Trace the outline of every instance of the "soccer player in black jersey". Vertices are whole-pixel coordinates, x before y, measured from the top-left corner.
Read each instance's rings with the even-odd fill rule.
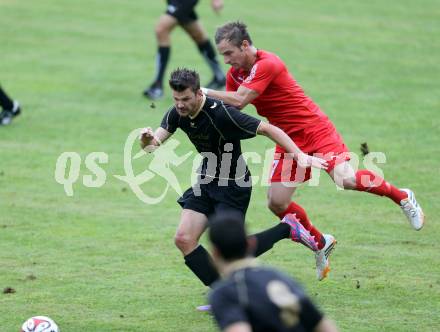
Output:
[[[209,66],[213,74],[213,78],[207,85],[208,88],[215,89],[222,89],[225,85],[225,76],[217,59],[215,48],[212,45],[206,32],[201,23],[195,10],[198,0],[167,0],[167,9],[165,14],[161,15],[155,29],[158,47],[156,59],[156,72],[153,83],[142,93],[149,99],[155,100],[163,96],[163,79],[169,59],[171,51],[171,43],[170,36],[175,27],[180,25],[197,46],[199,51]],[[213,10],[218,13],[223,7],[223,0],[211,0],[211,5]]]
[[[160,127],[154,131],[150,127],[142,129],[140,136],[141,147],[150,151],[165,141],[179,128],[184,131],[199,152],[204,158],[199,169],[198,182],[186,191],[178,201],[183,208],[175,238],[175,243],[184,256],[185,263],[205,285],[209,286],[220,277],[212,263],[209,255],[203,246],[198,243],[200,237],[207,228],[208,217],[214,213],[232,211],[244,217],[250,200],[251,192],[250,173],[241,154],[240,140],[254,137],[258,135],[265,135],[286,149],[300,165],[326,169],[328,163],[322,159],[306,155],[296,145],[283,131],[274,126],[250,116],[218,100],[205,96],[200,89],[199,75],[194,71],[186,69],[177,69],[171,75],[169,83],[173,92],[174,104],[164,116]],[[290,237],[298,242],[298,237],[311,246],[315,243],[310,235],[300,224],[293,215],[289,215],[278,225],[256,235],[257,243],[255,254],[257,256],[270,249],[279,240]]]
[[[212,244],[212,255],[214,262],[222,276],[223,280],[215,283],[209,297],[214,317],[221,330],[225,332],[304,332],[308,331],[319,332],[336,332],[337,328],[312,302],[302,289],[293,279],[274,269],[260,266],[255,258],[248,256],[256,242],[251,238],[247,239],[243,220],[237,214],[219,214],[210,219],[209,237]]]

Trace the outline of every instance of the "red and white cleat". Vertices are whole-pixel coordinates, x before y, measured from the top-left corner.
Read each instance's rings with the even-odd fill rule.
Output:
[[[320,250],[315,253],[316,265],[317,277],[319,281],[320,281],[327,277],[327,276],[330,271],[329,257],[333,251],[337,242],[333,236],[329,234],[323,234],[325,241],[325,246]]]
[[[419,204],[418,204],[414,194],[411,190],[407,189],[400,189],[408,195],[408,197],[400,201],[400,205],[402,210],[406,216],[412,227],[416,230],[420,230],[424,225],[424,214]]]

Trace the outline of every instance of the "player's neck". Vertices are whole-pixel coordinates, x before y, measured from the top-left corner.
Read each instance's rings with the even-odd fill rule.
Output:
[[[195,112],[191,114],[189,114],[189,118],[192,119],[194,119],[200,112],[204,105],[206,101],[206,95],[205,97],[204,93],[200,99],[199,105],[196,108]]]
[[[249,49],[249,53],[247,57],[247,64],[244,69],[247,71],[250,71],[254,65],[257,59],[257,54],[258,50],[256,47],[252,46]]]
[[[222,276],[227,277],[235,271],[250,267],[255,267],[259,265],[257,260],[253,257],[246,257],[241,259],[230,262],[226,262],[224,261],[218,266]]]

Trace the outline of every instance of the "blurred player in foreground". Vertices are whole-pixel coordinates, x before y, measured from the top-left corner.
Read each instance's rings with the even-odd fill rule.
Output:
[[[214,262],[222,276],[223,280],[215,283],[209,297],[214,317],[221,330],[225,332],[265,332],[269,331],[286,332],[301,332],[305,331],[324,332],[337,332],[336,327],[333,322],[326,318],[320,310],[316,307],[298,284],[291,278],[271,268],[260,266],[255,258],[249,256],[255,243],[252,237],[248,238],[245,231],[244,220],[235,215],[221,214],[210,219],[209,226],[209,237],[212,244],[212,255]]]

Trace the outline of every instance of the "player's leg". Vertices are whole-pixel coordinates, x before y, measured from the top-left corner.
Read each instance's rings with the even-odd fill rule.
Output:
[[[298,204],[291,200],[297,185],[310,179],[311,174],[309,169],[303,169],[299,168],[294,160],[286,159],[284,155],[281,155],[280,159],[275,159],[273,164],[270,187],[268,191],[268,205],[271,211],[279,217],[282,221],[290,226],[290,236],[293,241],[301,243],[310,249],[315,252],[316,268],[318,280],[323,280],[328,274],[330,270],[329,257],[335,247],[336,241],[332,235],[328,234],[322,234],[310,221],[304,209]]]
[[[292,201],[292,198],[299,184],[310,179],[310,170],[306,170],[298,168],[296,162],[293,160],[285,159],[283,154],[280,159],[275,159],[273,164],[271,177],[270,180],[271,181],[267,196],[269,209],[282,220],[287,214],[294,214],[304,227],[314,238],[319,249],[323,248],[325,244],[325,240],[322,233],[312,224],[305,210],[298,204]]]
[[[204,29],[199,20],[195,20],[181,26],[184,27],[183,28],[197,45],[200,52],[203,57],[213,73],[213,77],[210,83],[205,87],[212,89],[222,89],[225,85],[225,76],[223,72],[220,64],[217,58],[216,52],[207,34]]]
[[[330,271],[330,267],[329,258],[336,244],[335,238],[330,234],[322,234],[310,221],[304,209],[298,204],[290,200],[295,191],[295,187],[286,187],[280,182],[271,183],[268,193],[269,208],[282,219],[282,222],[290,226],[290,236],[293,241],[301,243],[310,249],[315,252],[315,256],[317,276],[318,280],[324,280]]]
[[[10,124],[10,123],[15,116],[19,115],[21,111],[19,103],[15,100],[12,100],[2,88],[0,85],[0,105],[2,110],[0,114],[0,125],[6,125]]]
[[[218,272],[213,265],[209,254],[203,246],[198,243],[200,237],[206,229],[208,220],[205,214],[188,209],[183,209],[182,212],[179,226],[178,226],[174,240],[177,247],[182,253],[184,257],[185,263],[191,270],[207,287],[219,278]]]
[[[359,170],[355,171],[351,166],[347,160],[336,165],[329,173],[334,182],[339,186],[345,189],[368,192],[380,196],[386,196],[400,206],[414,229],[419,230],[424,226],[424,215],[422,210],[416,200],[413,192],[408,189],[399,189],[370,170]]]
[[[185,193],[179,198],[178,202],[183,208],[181,220],[175,235],[175,243],[184,256],[185,263],[202,282],[208,286],[218,279],[219,275],[216,269],[212,264],[210,256],[203,246],[198,243],[200,237],[207,227],[207,216],[213,212],[213,204],[206,189],[208,185],[204,184],[200,186],[200,193],[196,195],[192,187],[185,191]]]
[[[170,37],[171,31],[179,24],[176,18],[168,14],[163,14],[156,25],[155,30],[157,42],[158,47],[156,56],[155,71],[156,73],[152,84],[144,91],[144,95],[149,98],[153,100],[157,99],[163,96],[163,80],[169,59],[171,46]]]
[[[13,101],[7,94],[0,85],[0,105],[3,110],[11,110],[13,107]]]
[[[256,243],[255,250],[253,254],[257,257],[273,248],[274,244],[283,239],[290,238],[294,241],[303,244],[316,252],[318,249],[313,236],[307,231],[296,217],[292,214],[287,214],[281,221],[280,223],[264,231],[252,235],[250,236],[256,238]]]

